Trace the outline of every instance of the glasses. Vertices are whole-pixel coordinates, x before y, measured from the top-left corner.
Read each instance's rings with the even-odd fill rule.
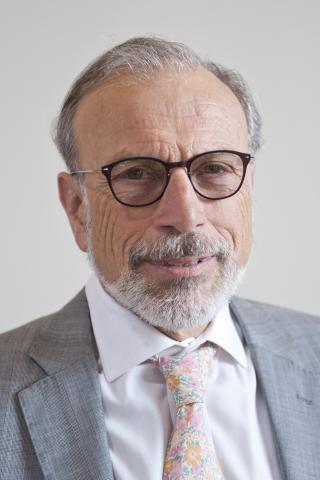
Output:
[[[163,195],[169,183],[171,171],[175,168],[184,168],[195,192],[204,198],[211,200],[219,200],[231,197],[239,191],[244,181],[248,164],[253,157],[249,154],[228,150],[217,150],[199,154],[186,161],[176,162],[165,162],[159,159],[146,157],[136,157],[119,160],[98,169],[86,170],[75,170],[70,172],[72,175],[101,172],[106,178],[112,193],[116,200],[122,204],[131,207],[142,207],[150,205],[158,201]]]

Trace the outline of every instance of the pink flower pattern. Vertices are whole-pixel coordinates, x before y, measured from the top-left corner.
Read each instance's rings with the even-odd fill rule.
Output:
[[[208,374],[212,364],[213,354],[213,348],[209,343],[198,349],[175,357],[154,358],[158,367],[165,377],[167,384],[173,395],[176,405],[176,423],[175,428],[171,435],[167,448],[163,474],[163,480],[225,480],[214,452],[212,443],[206,434],[204,413],[205,409],[204,400],[208,379]]]

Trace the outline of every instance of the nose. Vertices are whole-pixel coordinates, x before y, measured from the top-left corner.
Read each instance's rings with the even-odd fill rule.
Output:
[[[206,224],[205,207],[206,200],[202,199],[195,192],[184,168],[174,168],[171,172],[169,183],[163,195],[158,204],[155,216],[156,228],[162,232],[185,233],[189,233],[198,231]]]

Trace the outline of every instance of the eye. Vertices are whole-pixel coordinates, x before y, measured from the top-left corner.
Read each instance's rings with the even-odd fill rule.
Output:
[[[215,177],[228,174],[233,173],[233,171],[232,167],[225,163],[219,162],[206,162],[201,165],[197,166],[197,168],[193,170],[193,175],[200,176],[210,176]]]
[[[227,168],[227,165],[226,164],[218,163],[208,163],[204,165],[203,164],[200,170],[201,173],[216,174],[225,173],[231,170]]]
[[[151,180],[155,175],[152,169],[144,166],[135,166],[123,168],[123,166],[113,169],[112,176],[113,180],[124,181],[131,181],[129,180],[136,181]]]
[[[122,176],[128,179],[137,180],[144,178],[147,174],[147,173],[144,169],[136,167],[135,168],[131,168],[126,171],[122,173]]]

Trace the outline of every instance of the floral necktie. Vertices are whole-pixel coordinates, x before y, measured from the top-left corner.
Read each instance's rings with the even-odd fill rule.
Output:
[[[168,387],[172,393],[176,404],[176,423],[175,428],[171,435],[167,448],[163,474],[163,480],[224,480],[223,476],[216,458],[212,442],[206,431],[205,405],[204,401],[208,379],[208,374],[213,360],[213,349],[211,345],[207,344],[194,351],[174,357],[166,357],[158,358],[157,365],[164,376]]]

